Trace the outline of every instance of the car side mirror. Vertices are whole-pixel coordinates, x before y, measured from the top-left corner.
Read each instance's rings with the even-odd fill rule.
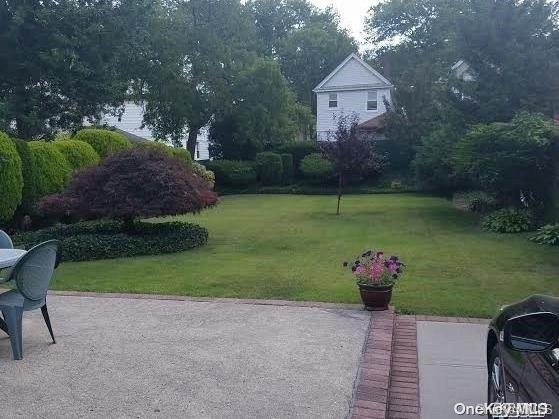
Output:
[[[523,315],[509,319],[505,324],[503,334],[503,338],[505,346],[516,351],[529,352],[542,352],[551,349],[558,343],[559,333],[559,317],[555,314],[547,312],[542,312]]]

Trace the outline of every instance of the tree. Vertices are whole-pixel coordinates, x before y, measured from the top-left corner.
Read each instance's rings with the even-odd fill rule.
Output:
[[[139,43],[134,40],[143,24],[153,2],[147,0],[139,1],[125,0],[118,2],[103,0],[71,0],[19,1],[5,0],[0,7],[0,129],[16,132],[19,138],[51,138],[55,130],[72,128],[81,124],[84,118],[96,119],[102,113],[118,106],[123,102],[128,87],[130,64],[140,56],[135,48]]]
[[[360,131],[358,127],[358,119],[356,115],[350,116],[345,115],[338,118],[337,129],[331,141],[326,141],[321,144],[321,148],[324,155],[333,165],[335,173],[338,179],[338,197],[336,214],[340,215],[340,204],[344,189],[350,179],[373,173],[379,174],[383,167],[383,162],[381,157],[374,152],[371,141],[364,136]]]
[[[63,193],[49,196],[40,201],[39,205],[42,212],[48,215],[61,216],[70,216],[85,219],[109,218],[122,220],[129,231],[134,230],[134,220],[138,217],[151,217],[198,212],[204,208],[217,203],[217,196],[203,179],[193,174],[179,158],[172,157],[161,151],[154,148],[133,148],[109,156],[98,165],[84,169],[74,174],[69,185]]]

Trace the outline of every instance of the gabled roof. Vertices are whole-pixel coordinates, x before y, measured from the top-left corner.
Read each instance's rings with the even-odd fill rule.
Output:
[[[384,87],[393,87],[392,83],[358,56],[356,53],[352,53],[325,78],[313,89],[313,92],[325,91],[339,89],[342,87],[338,86],[335,88],[325,88],[325,85],[337,74],[351,61],[354,60],[362,66],[376,78],[381,81],[380,85],[379,83],[368,85],[364,85],[354,86],[354,88]],[[346,87],[350,88],[353,86],[348,86]]]

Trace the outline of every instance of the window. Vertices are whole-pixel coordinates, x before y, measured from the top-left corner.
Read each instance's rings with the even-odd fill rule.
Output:
[[[329,108],[337,108],[338,106],[338,95],[335,93],[331,93],[333,94],[329,94]]]
[[[196,159],[200,159],[200,146],[198,141],[196,144]]]
[[[378,106],[377,91],[370,91],[368,92],[367,103],[367,110],[377,110]]]

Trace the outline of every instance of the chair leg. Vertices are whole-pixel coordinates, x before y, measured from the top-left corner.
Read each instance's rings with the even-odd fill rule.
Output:
[[[3,307],[2,311],[7,327],[9,333],[13,356],[14,360],[22,360],[22,327],[23,307]]]
[[[46,324],[54,344],[56,344],[56,341],[53,333],[51,324],[48,312],[46,303],[41,307],[41,311]]]

